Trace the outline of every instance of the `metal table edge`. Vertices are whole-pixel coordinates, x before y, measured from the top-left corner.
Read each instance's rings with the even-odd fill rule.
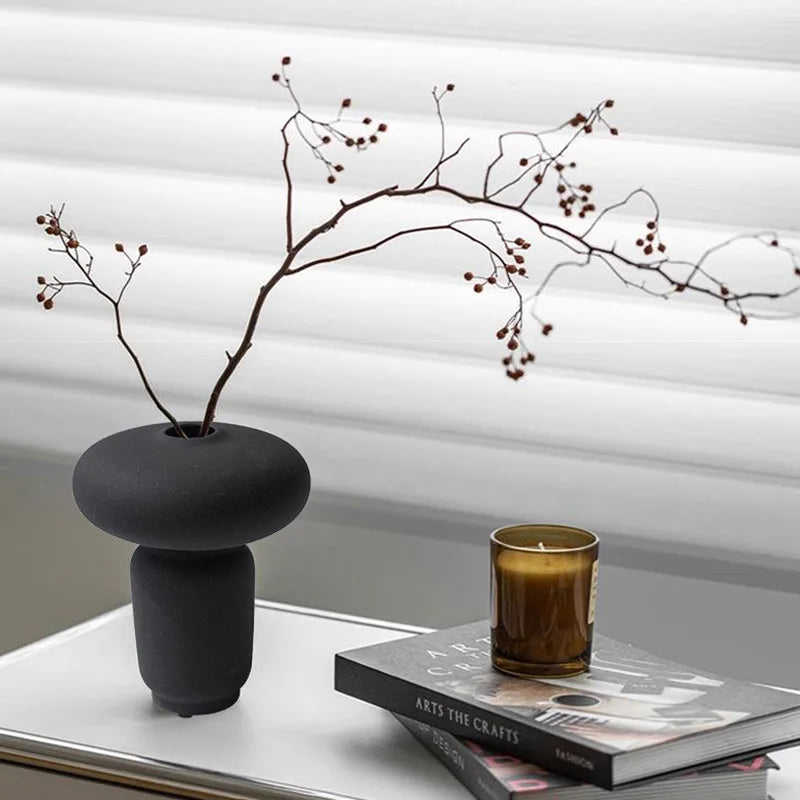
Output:
[[[228,800],[251,800],[256,797],[265,800],[362,800],[353,797],[255,778],[240,777],[205,769],[189,768],[182,765],[31,734],[0,728],[0,762],[28,766],[109,783],[191,798],[224,798]],[[43,651],[110,622],[128,612],[131,606],[127,604],[6,654],[0,657],[0,668]],[[256,607],[414,634],[427,633],[433,629],[265,600],[256,599]]]

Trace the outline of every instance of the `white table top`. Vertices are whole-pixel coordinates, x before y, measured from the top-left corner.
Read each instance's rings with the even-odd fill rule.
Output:
[[[472,796],[387,713],[337,693],[333,689],[333,656],[338,651],[409,635],[419,629],[258,601],[253,672],[237,705],[219,714],[182,719],[156,708],[138,674],[129,605],[0,658],[0,759],[23,761],[55,770],[78,772],[143,787],[214,791],[244,798],[360,798],[364,800],[469,800]],[[783,769],[770,777],[770,792],[776,800],[800,799],[800,749],[774,754]]]
[[[769,780],[769,793],[776,800],[794,800],[800,797],[800,747],[771,754],[771,757],[782,767],[779,772],[771,774]]]

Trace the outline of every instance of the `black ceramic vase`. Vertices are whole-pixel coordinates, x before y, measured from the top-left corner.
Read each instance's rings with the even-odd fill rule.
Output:
[[[80,458],[73,473],[73,491],[78,507],[93,524],[106,532],[139,545],[130,562],[135,635],[140,673],[158,705],[183,716],[216,712],[235,704],[251,670],[254,614],[254,561],[247,544],[281,530],[301,512],[310,491],[310,475],[303,457],[286,441],[258,429],[216,422],[211,434],[197,438],[198,424],[181,423],[189,438],[181,438],[165,423],[124,430],[92,445]]]

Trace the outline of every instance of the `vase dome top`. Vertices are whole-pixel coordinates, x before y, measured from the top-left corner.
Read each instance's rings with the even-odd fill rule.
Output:
[[[123,430],[94,443],[78,460],[73,475],[73,492],[79,509],[94,525],[117,537],[150,547],[177,550],[211,550],[239,546],[267,536],[287,526],[302,511],[310,490],[310,474],[305,460],[293,446],[276,436],[257,429],[239,425],[214,422],[213,432],[204,437],[179,438],[168,424],[155,424]],[[198,428],[197,423],[184,423],[187,429]]]

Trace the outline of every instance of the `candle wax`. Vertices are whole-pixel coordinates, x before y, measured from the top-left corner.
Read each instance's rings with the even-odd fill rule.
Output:
[[[550,552],[541,549],[523,550],[504,549],[496,553],[493,569],[493,634],[496,650],[506,658],[527,663],[559,663],[576,659],[586,651],[590,636],[590,607],[594,563],[597,555],[590,551],[560,551],[552,547]]]

